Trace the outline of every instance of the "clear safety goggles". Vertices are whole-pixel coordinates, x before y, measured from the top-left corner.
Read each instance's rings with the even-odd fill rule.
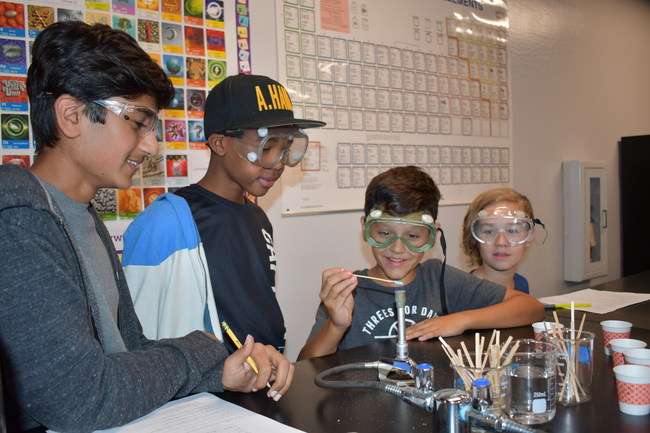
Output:
[[[506,239],[511,246],[520,245],[528,241],[533,236],[534,223],[523,211],[514,211],[504,208],[497,208],[493,212],[489,213],[484,210],[480,211],[476,219],[472,222],[471,231],[473,236],[480,244],[493,245],[498,237],[499,233],[503,233]]]
[[[426,252],[434,246],[436,237],[436,228],[434,220],[429,212],[421,212],[415,213],[402,217],[396,217],[383,212],[381,209],[373,209],[366,217],[364,227],[364,239],[370,245],[375,248],[387,248],[399,239],[406,247],[410,251],[416,253]]]
[[[268,128],[257,128],[258,140],[247,138],[238,138],[235,145],[235,150],[238,156],[262,167],[269,169],[273,168],[278,165],[282,160],[285,165],[292,167],[296,166],[303,158],[306,152],[308,145],[308,137],[303,130],[296,129],[288,133],[269,133]]]
[[[92,102],[105,108],[114,114],[132,125],[140,137],[145,137],[157,127],[158,117],[157,111],[149,107],[130,104],[123,102],[108,100],[94,100]]]

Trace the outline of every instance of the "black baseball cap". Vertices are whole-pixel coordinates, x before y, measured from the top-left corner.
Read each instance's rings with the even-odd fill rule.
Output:
[[[294,118],[292,102],[286,89],[278,82],[268,77],[259,75],[239,74],[229,76],[212,88],[206,100],[204,115],[204,130],[206,138],[215,133],[223,133],[227,131],[248,128],[256,129],[262,127],[294,126],[300,129],[325,126],[326,124],[320,121]]]

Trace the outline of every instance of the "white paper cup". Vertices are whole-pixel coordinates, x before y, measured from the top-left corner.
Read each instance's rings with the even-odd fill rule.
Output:
[[[650,414],[650,368],[634,365],[621,365],[613,368],[616,378],[616,382],[619,405],[619,409],[626,414],[643,416]]]
[[[626,349],[623,353],[626,366],[627,365],[638,365],[650,367],[650,349],[644,348],[638,348],[636,349]]]
[[[632,323],[626,321],[614,320],[608,320],[600,322],[603,330],[604,351],[606,355],[611,355],[610,342],[612,339],[623,338],[630,338],[631,333]]]
[[[533,327],[534,337],[537,341],[542,339],[542,332],[547,331],[545,330],[551,331],[557,328],[557,324],[554,322],[548,321],[546,322],[536,322],[531,325]],[[560,329],[564,329],[564,325],[560,324]]]
[[[634,349],[645,348],[648,344],[645,342],[640,340],[625,338],[621,339],[614,339],[610,341],[613,364],[615,367],[624,364],[624,358],[623,351],[630,349]]]

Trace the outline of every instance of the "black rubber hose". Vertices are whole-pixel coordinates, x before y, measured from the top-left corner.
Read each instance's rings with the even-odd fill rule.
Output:
[[[324,388],[335,388],[339,389],[344,388],[356,388],[384,390],[386,385],[385,383],[378,381],[355,381],[345,380],[341,381],[325,380],[325,378],[343,372],[353,370],[360,370],[373,368],[377,368],[379,363],[377,362],[360,362],[356,363],[346,364],[330,368],[321,372],[315,377],[314,381],[317,386]]]

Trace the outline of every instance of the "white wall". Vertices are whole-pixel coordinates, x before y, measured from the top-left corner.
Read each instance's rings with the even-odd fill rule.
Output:
[[[545,223],[549,233],[545,243],[538,237],[520,271],[530,280],[532,293],[537,297],[563,293],[588,286],[590,282],[570,284],[563,281],[563,249],[561,161],[574,159],[607,161],[609,222],[608,237],[609,274],[590,283],[598,283],[620,277],[620,226],[617,143],[621,136],[650,134],[650,3],[642,0],[519,0],[508,2],[513,125],[513,186],[532,199],[536,215]],[[277,187],[259,201],[267,212],[274,227],[274,239],[279,268],[277,278],[278,296],[287,324],[287,357],[294,360],[309,334],[317,305],[321,270],[338,265],[350,269],[366,268],[372,262],[360,237],[359,212],[345,212],[320,215],[281,217],[281,190]],[[253,72],[277,77],[277,54],[273,4],[267,0],[251,0]],[[460,226],[467,206],[441,207],[439,218],[447,235],[448,262],[454,266],[465,267],[459,247]]]
[[[534,248],[521,268],[522,273],[528,277],[537,296],[561,293],[587,287],[587,283],[575,285],[563,282],[561,161],[574,159],[607,161],[607,195],[609,211],[608,245],[609,275],[591,282],[598,283],[620,277],[620,204],[617,144],[622,136],[650,134],[650,2],[638,0],[599,0],[587,2],[576,0],[510,1],[510,54],[512,62],[514,187],[530,196],[537,213],[549,228],[549,238],[544,246]]]

